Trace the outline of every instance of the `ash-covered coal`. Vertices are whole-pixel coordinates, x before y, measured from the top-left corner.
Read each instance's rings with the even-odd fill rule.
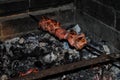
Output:
[[[53,36],[45,32],[41,31],[36,33],[31,33],[18,37],[12,38],[14,39],[6,40],[5,42],[1,42],[0,40],[0,74],[1,78],[9,78],[17,76],[24,76],[29,74],[27,73],[38,72],[35,70],[41,70],[55,66],[63,65],[64,64],[71,63],[77,61],[82,59],[80,58],[88,59],[93,58],[98,56],[91,54],[91,52],[90,51],[83,48],[81,51],[77,51],[76,49],[70,47],[68,43],[65,41],[61,41],[56,38]],[[88,73],[88,76],[89,75],[97,75],[92,73],[89,74],[91,71],[88,70],[89,72],[85,71],[86,72],[81,72],[81,71],[74,74],[72,74],[64,75],[67,77],[60,77],[55,80],[81,80],[88,80],[89,76],[87,79],[81,78],[79,77],[84,77],[84,75],[87,75],[83,73]],[[110,53],[110,50],[107,45],[103,41],[99,41],[93,40],[88,38],[89,43],[94,47],[99,50],[105,52]],[[99,53],[93,50],[92,49],[92,53],[98,54]],[[79,30],[78,33],[82,29],[76,29]],[[119,75],[119,71],[117,74]],[[50,79],[53,80],[55,79]],[[94,70],[93,71],[94,73]]]
[[[12,77],[20,75],[19,73],[23,72],[23,73],[28,71],[28,70],[32,68],[43,69],[50,68],[50,67],[59,65],[64,64],[68,62],[71,62],[69,57],[70,55],[77,56],[72,53],[75,52],[75,50],[65,50],[63,46],[63,42],[58,40],[49,34],[44,32],[40,32],[42,33],[32,33],[24,35],[20,37],[17,37],[10,40],[8,40],[4,42],[0,42],[0,75],[5,74],[9,76],[7,77]],[[68,55],[65,55],[65,53],[67,54],[68,52]],[[76,51],[77,52],[76,54],[80,54]]]

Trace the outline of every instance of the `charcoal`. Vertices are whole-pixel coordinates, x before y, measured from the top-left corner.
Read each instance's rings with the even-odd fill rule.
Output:
[[[43,42],[40,42],[39,45],[40,47],[44,47],[47,46],[47,43]]]
[[[120,79],[120,72],[117,74],[117,78]]]
[[[19,43],[20,44],[21,44],[25,43],[25,39],[24,38],[20,38]]]
[[[58,66],[66,64],[75,62],[79,60],[80,60],[81,57],[85,59],[88,59],[93,58],[98,56],[92,54],[88,51],[85,49],[80,50],[82,51],[78,51],[70,47],[68,43],[65,41],[59,41],[58,39],[51,35],[43,31],[38,32],[40,33],[31,33],[23,35],[22,36],[11,39],[4,42],[1,42],[0,40],[0,76],[5,79],[7,75],[7,78],[12,78],[17,76],[18,78],[20,72],[27,72],[29,69],[34,68],[38,68],[39,70],[43,70],[54,66]],[[89,69],[83,70],[73,73],[65,74],[64,77],[65,75],[64,79],[62,76],[56,77],[58,78],[48,79],[49,80],[93,80],[94,76],[95,78],[97,74],[101,75],[100,73],[102,69],[101,70],[101,66],[99,70],[95,69]],[[100,50],[102,50],[110,53],[109,48],[105,43],[98,41],[89,39],[89,43],[94,47]],[[115,68],[112,67],[111,71],[118,71],[117,73],[113,72],[118,76],[115,76],[119,78],[119,71]],[[93,50],[92,52],[99,54],[97,52]],[[104,49],[104,45],[108,47]],[[80,28],[78,31],[79,34],[80,30]],[[82,53],[83,55],[83,56],[81,55]],[[106,70],[108,69],[103,69]],[[110,73],[109,75],[111,76]],[[4,76],[5,74],[5,78]]]
[[[39,68],[42,68],[43,65],[41,61],[37,61],[33,63],[35,64],[34,65]]]
[[[81,31],[81,29],[79,25],[77,23],[72,29],[77,32],[78,35]]]
[[[55,41],[56,40],[55,37],[50,37],[49,40],[51,41]]]
[[[49,33],[46,33],[43,37],[43,38],[48,39],[51,37]]]
[[[66,63],[69,63],[69,56],[70,56],[68,52],[66,54],[65,52],[64,58]]]
[[[63,45],[64,50],[65,49],[69,49],[69,47],[68,42],[64,42]]]
[[[62,79],[65,80],[71,80],[73,79],[67,78]]]
[[[110,50],[108,46],[104,44],[103,47],[103,48],[106,53],[106,54],[110,54]]]
[[[51,53],[43,57],[44,62],[49,63],[51,63],[57,59],[57,55],[55,55],[52,51]]]
[[[1,80],[8,80],[8,76],[6,75],[2,75],[1,78]]]

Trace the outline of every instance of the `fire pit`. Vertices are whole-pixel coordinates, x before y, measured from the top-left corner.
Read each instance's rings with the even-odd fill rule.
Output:
[[[53,4],[46,5],[50,2],[48,1],[42,1],[38,3],[40,4],[45,3],[47,4],[42,6],[42,7],[38,6],[37,3],[31,3],[35,1],[29,0],[28,3],[28,7],[26,12],[22,13],[25,9],[24,10],[21,6],[21,11],[15,14],[13,12],[20,8],[15,8],[15,10],[10,9],[11,13],[10,14],[6,14],[8,11],[4,7],[5,13],[4,11],[5,15],[1,14],[0,35],[0,79],[3,80],[59,80],[113,80],[118,80],[120,79],[119,74],[120,76],[120,66],[119,61],[120,57],[119,50],[114,43],[110,43],[114,41],[112,40],[107,41],[110,38],[105,38],[102,36],[106,36],[106,32],[104,30],[105,34],[104,35],[100,35],[103,31],[96,28],[96,32],[95,30],[95,26],[91,27],[89,23],[91,23],[95,22],[97,23],[94,24],[99,25],[96,21],[84,12],[84,8],[78,6],[77,0],[73,1],[67,0],[69,1],[58,0],[58,3],[53,0]],[[8,5],[15,4],[15,3],[22,4],[21,0],[19,1],[21,2],[7,2]],[[23,1],[24,4],[28,1]],[[60,1],[63,3],[59,4],[59,2]],[[0,4],[6,4],[4,2]],[[81,2],[84,4],[84,1]],[[6,16],[6,15],[10,15],[10,16]],[[34,5],[36,4],[37,6]]]
[[[51,25],[54,21],[49,23],[47,22],[43,22],[39,24],[42,26],[43,30],[41,30],[37,33],[31,33],[14,38],[10,40],[4,41],[6,42],[1,42],[1,74],[5,74],[10,78],[18,77],[20,78],[15,78],[15,80],[17,79],[18,80],[23,78],[27,80],[34,79],[42,78],[47,76],[50,75],[61,73],[72,70],[92,65],[94,66],[96,64],[110,61],[111,60],[116,61],[119,56],[120,55],[110,56],[106,56],[105,58],[105,55],[110,54],[109,51],[110,51],[107,45],[104,43],[106,42],[92,40],[88,38],[88,40],[89,42],[86,41],[85,36],[81,36],[84,34],[80,34],[79,35],[77,33],[73,34],[70,32],[64,29],[61,29],[59,25],[57,29],[64,30],[62,31],[61,31],[57,34],[57,31],[59,30],[52,29],[46,29],[50,27],[49,26],[53,27],[57,27],[57,25]],[[64,33],[62,32],[65,31],[65,36],[68,35],[73,35],[77,37],[75,37],[70,36],[71,40],[69,40],[69,37],[62,37],[60,36]],[[84,39],[83,41],[76,44],[77,43],[74,43],[80,35],[81,39],[79,41],[83,38]],[[80,30],[80,28],[78,25],[72,28],[70,29],[72,30]],[[26,78],[26,76],[31,75],[29,74],[34,74],[34,77]],[[71,47],[78,44],[82,46],[78,47]],[[68,42],[67,42],[61,39],[68,39]],[[56,37],[52,36],[54,35],[50,35],[55,33]],[[94,58],[96,58],[97,62],[91,62],[94,61],[95,61]],[[97,56],[104,55],[102,60],[102,56],[101,57]],[[46,32],[47,30],[50,32],[51,34]],[[108,50],[108,52],[106,52],[106,48],[107,48]],[[53,23],[55,24],[61,24],[59,23]],[[44,25],[46,25],[46,28],[44,28]],[[83,64],[84,61],[87,64]],[[35,73],[37,76],[39,77],[35,77]],[[80,78],[76,75],[77,78],[75,79]],[[49,21],[49,20],[52,21],[50,19],[46,19]],[[98,72],[99,71],[95,71],[97,74]],[[67,69],[68,65],[70,67]],[[87,60],[91,59],[91,61],[90,61]],[[75,74],[80,74],[78,73],[80,72],[76,73]],[[109,76],[109,78],[113,78],[111,77]],[[99,62],[99,57],[100,59],[100,61]],[[93,69],[93,72],[94,74],[94,70]],[[72,40],[73,44],[71,42]],[[106,47],[105,49],[104,47],[106,46]],[[4,75],[2,75],[3,78]],[[50,31],[53,30],[52,32]],[[42,74],[40,75],[37,74]],[[58,35],[59,33],[59,37]],[[69,41],[69,45],[68,43]],[[54,70],[55,68],[55,72]]]

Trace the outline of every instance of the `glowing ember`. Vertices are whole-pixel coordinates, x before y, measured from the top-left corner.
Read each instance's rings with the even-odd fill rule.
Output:
[[[68,41],[70,45],[76,48],[77,49],[82,49],[87,43],[87,41],[84,34],[82,33],[83,34],[78,34],[74,31],[71,31],[69,32],[62,28],[61,27],[60,23],[54,20],[47,18],[44,17],[39,23],[40,28],[41,28],[46,31],[51,32],[49,33],[53,34],[60,39],[64,39]]]
[[[19,74],[20,78],[21,77],[25,76],[31,73],[38,73],[40,71],[36,68],[32,68],[30,69],[26,72],[25,73],[21,72]]]

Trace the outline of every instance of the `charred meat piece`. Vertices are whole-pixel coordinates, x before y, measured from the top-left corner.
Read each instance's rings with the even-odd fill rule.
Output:
[[[71,31],[69,32],[61,27],[60,23],[54,20],[44,17],[43,16],[43,20],[42,18],[39,22],[40,29],[41,28],[46,31],[47,31],[52,34],[54,35],[61,40],[62,39],[63,39],[67,40],[72,47],[74,47],[79,50],[83,48],[87,43],[87,41],[84,34],[82,33],[83,34],[78,34],[74,31]]]

